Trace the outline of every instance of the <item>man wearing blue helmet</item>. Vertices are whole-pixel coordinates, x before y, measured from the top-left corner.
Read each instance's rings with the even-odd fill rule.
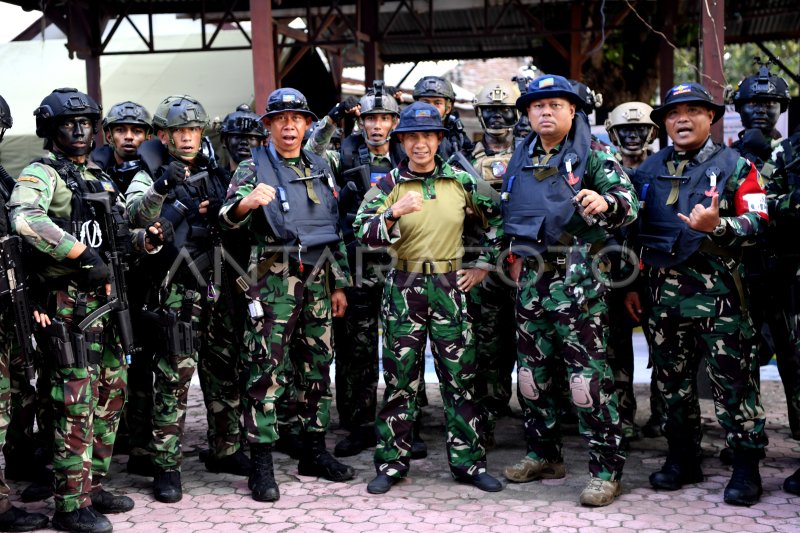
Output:
[[[490,492],[502,490],[502,485],[486,471],[486,453],[480,437],[484,420],[472,391],[476,367],[475,345],[467,303],[467,293],[483,280],[499,254],[500,220],[498,210],[491,200],[491,187],[484,181],[478,182],[467,173],[454,170],[436,153],[445,131],[437,108],[427,103],[415,102],[400,113],[400,121],[393,134],[399,138],[407,155],[400,164],[369,190],[358,212],[354,226],[358,238],[365,246],[386,248],[397,259],[385,280],[382,306],[384,379],[386,383],[383,405],[376,419],[378,442],[374,458],[377,475],[366,487],[371,494],[387,493],[393,485],[408,475],[412,453],[412,441],[426,342],[430,338],[444,405],[447,430],[447,447],[451,473],[456,480]],[[484,247],[473,268],[462,267],[464,233],[478,226]]]
[[[556,409],[557,385],[564,381],[557,368],[563,368],[555,358],[562,358],[568,372],[571,397],[579,418],[580,431],[590,447],[590,480],[579,498],[582,505],[601,506],[612,503],[621,490],[620,480],[626,456],[620,448],[622,433],[612,372],[606,360],[607,308],[604,296],[608,259],[598,253],[609,236],[609,231],[634,221],[639,206],[630,181],[614,158],[604,151],[592,149],[591,133],[585,114],[580,110],[584,103],[565,78],[549,74],[530,81],[527,92],[515,101],[518,108],[528,116],[533,131],[516,149],[504,177],[501,193],[504,229],[509,242],[510,278],[517,282],[518,389],[523,411],[528,454],[517,464],[505,468],[504,475],[514,483],[565,476],[560,429]]]
[[[298,467],[299,474],[320,477],[333,481],[347,481],[355,475],[352,468],[339,462],[326,450],[325,441],[331,403],[330,368],[333,356],[331,337],[331,318],[343,316],[347,305],[344,289],[351,284],[345,249],[338,223],[337,192],[332,172],[324,158],[301,149],[306,131],[316,117],[310,110],[304,95],[293,88],[282,88],[272,92],[268,98],[266,112],[261,118],[270,134],[270,145],[255,148],[252,158],[242,162],[233,176],[226,200],[220,212],[220,221],[226,229],[242,228],[251,232],[255,242],[251,250],[250,272],[236,280],[247,300],[248,316],[245,337],[247,352],[244,356],[244,424],[251,450],[252,470],[248,485],[256,501],[275,501],[281,496],[273,473],[272,448],[278,438],[276,404],[284,393],[289,373],[297,371],[298,409],[302,445]]]

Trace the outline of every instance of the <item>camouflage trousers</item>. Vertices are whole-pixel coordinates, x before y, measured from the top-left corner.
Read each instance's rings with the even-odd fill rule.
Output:
[[[348,306],[344,317],[333,319],[333,328],[336,364],[335,372],[336,388],[336,403],[341,426],[351,432],[360,426],[374,422],[377,409],[377,390],[379,375],[379,321],[382,284],[368,286],[346,288]]]
[[[85,368],[59,367],[54,353],[47,354],[52,365],[51,396],[54,411],[54,457],[53,461],[55,509],[66,513],[92,504],[88,494],[102,488],[102,481],[108,473],[117,429],[126,397],[127,367],[121,362],[121,348],[106,315],[91,324],[85,334],[95,337],[87,345],[88,351],[100,354],[100,364],[90,364]],[[48,311],[68,324],[72,325],[78,291],[71,287],[66,290],[51,291]],[[86,314],[90,313],[102,303],[94,293],[86,293]]]
[[[425,357],[426,341],[430,338],[445,414],[447,434],[446,444],[451,472],[456,476],[476,475],[486,470],[485,450],[479,438],[483,428],[483,416],[474,398],[473,384],[476,370],[476,358],[467,295],[457,289],[457,274],[425,275],[392,270],[386,279],[383,294],[381,315],[383,326],[383,373],[386,386],[383,405],[375,420],[378,442],[374,457],[376,470],[393,477],[404,477],[410,468],[412,427],[415,419],[417,395]]]
[[[294,263],[276,262],[263,278],[247,292],[251,312],[247,322],[243,368],[246,393],[243,397],[243,418],[248,441],[252,443],[272,444],[278,439],[277,422],[277,402],[286,393],[286,385],[294,378],[297,391],[296,410],[301,432],[325,434],[329,423],[329,412],[332,401],[330,367],[333,357],[331,338],[332,324],[329,275],[326,269],[314,269],[302,275]]]
[[[702,359],[710,379],[717,419],[725,431],[728,445],[734,448],[763,449],[768,441],[764,430],[765,420],[757,378],[758,369],[753,342],[744,332],[751,331],[748,320],[738,315],[707,318],[692,318],[655,316],[663,313],[654,313],[647,322],[654,337],[650,347],[652,360],[656,371],[658,387],[665,401],[667,412],[665,431],[671,450],[695,454],[699,449],[701,430],[695,379],[698,366]]]
[[[218,301],[210,316],[206,344],[200,353],[198,371],[206,409],[208,428],[207,436],[209,447],[215,458],[219,459],[237,452],[241,446],[240,420],[242,413],[242,407],[240,399],[240,376],[241,352],[244,348],[242,340],[244,316],[229,308],[230,304],[224,295]]]
[[[490,273],[481,285],[470,292],[470,296],[478,307],[474,321],[474,327],[478,370],[475,381],[475,391],[476,397],[486,413],[488,425],[493,426],[498,414],[507,409],[512,393],[512,374],[516,360],[516,339],[514,311],[514,288],[508,285],[494,273]]]
[[[186,288],[182,283],[171,282],[161,307],[176,312],[182,321],[191,320],[194,337],[194,349],[191,354],[168,354],[163,346],[156,354],[154,363],[153,428],[151,447],[153,454],[153,463],[157,469],[164,471],[179,471],[182,461],[181,440],[184,432],[189,386],[197,364],[199,351],[203,348],[201,336],[207,329],[208,321],[208,305],[204,305],[203,296],[200,292]]]
[[[521,274],[516,304],[518,345],[518,391],[524,417],[524,426],[529,457],[554,462],[563,461],[562,440],[557,413],[558,397],[562,392],[563,371],[566,367],[573,404],[577,411],[580,433],[590,446],[589,470],[591,476],[607,480],[620,479],[625,461],[624,452],[620,449],[622,433],[612,372],[606,359],[607,307],[604,298],[594,298],[580,305],[565,292],[564,271],[558,268],[540,273],[525,266]],[[563,359],[563,368],[558,364],[558,357]]]
[[[609,323],[607,349],[607,361],[613,372],[616,393],[618,400],[618,410],[624,438],[632,438],[636,436],[636,430],[634,422],[637,406],[633,386],[634,356],[632,337],[635,324],[629,316],[624,306],[624,300],[627,292],[623,289],[611,289],[607,295]]]
[[[8,327],[7,312],[3,312],[0,316],[0,449],[5,445],[7,431],[10,423],[11,415],[11,389],[10,366],[12,343],[11,339],[14,335],[14,331]],[[8,499],[10,490],[1,471],[0,472],[0,514],[6,511],[12,506]]]

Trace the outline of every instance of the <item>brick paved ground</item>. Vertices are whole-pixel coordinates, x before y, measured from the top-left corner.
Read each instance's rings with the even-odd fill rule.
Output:
[[[349,483],[331,483],[297,475],[295,461],[281,454],[274,454],[282,499],[273,505],[252,501],[244,478],[206,473],[197,456],[205,440],[205,421],[199,387],[192,387],[183,472],[185,496],[178,505],[158,504],[151,496],[149,479],[122,474],[126,456],[115,457],[108,486],[111,490],[128,493],[137,502],[134,511],[110,517],[116,531],[158,532],[295,531],[359,532],[381,531],[446,532],[612,532],[621,531],[800,532],[800,500],[781,491],[782,480],[800,466],[800,444],[788,438],[785,406],[779,382],[764,382],[764,397],[770,416],[768,424],[770,447],[762,468],[765,493],[758,505],[748,508],[728,506],[722,502],[722,492],[731,471],[716,458],[722,443],[710,400],[703,400],[704,426],[705,482],[671,493],[652,491],[646,479],[661,464],[666,446],[663,439],[644,439],[634,443],[626,467],[623,493],[613,505],[598,509],[581,508],[576,500],[587,479],[585,445],[575,436],[567,437],[565,445],[568,471],[566,479],[507,486],[503,492],[490,494],[453,482],[447,470],[443,444],[444,427],[436,385],[429,385],[428,395],[434,405],[427,407],[423,434],[431,452],[428,458],[413,463],[410,477],[393,488],[387,496],[367,495],[364,484],[374,475],[369,451],[345,460],[357,470],[357,477]],[[503,465],[517,461],[524,453],[519,418],[502,419],[497,430],[498,447],[489,454],[489,472],[499,476]],[[52,514],[52,500],[27,506],[31,510]],[[639,404],[646,409],[645,386],[637,385]],[[328,434],[329,449],[342,433],[337,430]],[[23,486],[13,484],[14,500]],[[641,411],[638,420],[643,423],[648,413]]]

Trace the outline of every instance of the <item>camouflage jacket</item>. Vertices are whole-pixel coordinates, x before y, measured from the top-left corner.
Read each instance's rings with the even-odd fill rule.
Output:
[[[362,244],[375,248],[386,247],[394,248],[403,240],[402,227],[402,219],[389,230],[381,214],[395,201],[401,186],[408,183],[419,183],[422,189],[423,202],[436,200],[436,184],[442,180],[457,180],[467,194],[467,207],[473,211],[472,217],[465,214],[462,234],[456,248],[460,248],[463,256],[463,234],[479,227],[480,234],[472,239],[480,243],[481,248],[474,265],[479,268],[494,270],[500,254],[500,245],[503,235],[498,194],[484,181],[477,182],[469,173],[455,170],[437,155],[436,160],[436,168],[432,176],[423,179],[409,172],[407,159],[379,181],[378,185],[369,191],[359,209],[354,225],[356,235]],[[435,237],[440,234],[441,228],[431,228],[430,234]],[[451,259],[443,258],[423,257],[419,259]],[[469,219],[479,222],[478,224],[469,224]]]
[[[242,228],[249,228],[254,238],[254,243],[251,249],[250,262],[251,268],[255,266],[259,260],[273,254],[270,248],[284,244],[271,232],[261,211],[251,211],[241,220],[235,221],[229,216],[240,201],[252,192],[258,183],[255,162],[251,159],[246,159],[240,163],[231,180],[227,193],[226,199],[220,210],[219,217],[223,230]],[[352,284],[344,241],[340,240],[334,253],[335,261],[330,264],[334,289],[350,287]],[[274,201],[280,201],[277,197]]]
[[[75,236],[65,231],[54,222],[52,218],[69,219],[72,214],[72,201],[73,193],[54,167],[36,161],[24,168],[15,186],[8,204],[13,231],[22,237],[37,250],[48,255],[58,263],[46,265],[40,272],[43,276],[50,278],[71,274],[76,270],[62,262],[78,240]],[[67,163],[75,165],[85,181],[95,181],[102,175],[99,167],[90,161],[86,164]],[[131,243],[134,251],[143,253],[145,249],[145,230],[131,231]],[[66,159],[58,154],[50,152],[46,157],[52,160],[62,162]],[[116,204],[124,208],[126,199],[119,193]]]
[[[702,317],[709,318],[741,314],[746,306],[746,297],[742,285],[745,270],[740,260],[742,246],[751,245],[755,242],[756,236],[764,231],[768,224],[768,215],[742,199],[745,194],[764,194],[764,183],[757,169],[747,159],[739,157],[733,173],[719,197],[720,216],[727,222],[727,231],[721,236],[709,235],[705,244],[687,260],[673,267],[665,268],[645,267],[642,271],[643,276],[642,283],[646,303],[656,316]],[[704,147],[691,158],[699,161],[715,151],[710,138]],[[645,202],[662,201],[666,199],[647,198]],[[643,217],[648,212],[643,208]],[[675,158],[682,157],[676,153]],[[665,167],[664,174],[669,173]]]

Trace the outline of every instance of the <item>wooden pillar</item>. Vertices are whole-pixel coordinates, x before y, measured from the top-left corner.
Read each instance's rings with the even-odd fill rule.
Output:
[[[580,4],[576,2],[571,4],[570,45],[569,65],[570,67],[569,79],[580,81],[582,80],[582,67],[584,59],[581,47],[582,17],[582,8]]]
[[[254,88],[255,111],[260,114],[264,112],[268,95],[277,88],[274,47],[274,29],[272,13],[272,1],[250,0],[251,25],[252,29],[252,53]]]
[[[725,40],[724,29],[724,16],[725,0],[706,0],[705,4],[707,8],[701,8],[702,77],[701,82],[708,90],[716,103],[722,103],[725,83],[723,69],[724,44]],[[721,143],[723,139],[723,121],[721,120],[712,126],[711,133],[714,142]]]
[[[662,30],[666,38],[661,41],[659,52],[659,97],[663,99],[668,90],[675,85],[674,74],[674,50],[667,42],[674,42],[676,2],[666,2],[663,4],[663,26]],[[667,134],[665,128],[660,128],[659,135],[660,147],[667,147]],[[679,80],[681,83],[689,80]]]
[[[100,57],[93,54],[85,58],[85,65],[87,85],[87,94],[93,98],[99,105],[103,106],[102,92],[101,87],[101,74]],[[104,145],[104,135],[100,128],[94,138],[96,147]],[[104,113],[108,110],[104,108]]]
[[[365,74],[365,87],[369,89],[374,79],[383,79],[383,66],[381,63],[379,55],[379,45],[377,38],[379,6],[379,2],[371,0],[360,0],[357,5],[358,11],[359,29],[362,33],[367,35],[370,39],[363,41]]]

